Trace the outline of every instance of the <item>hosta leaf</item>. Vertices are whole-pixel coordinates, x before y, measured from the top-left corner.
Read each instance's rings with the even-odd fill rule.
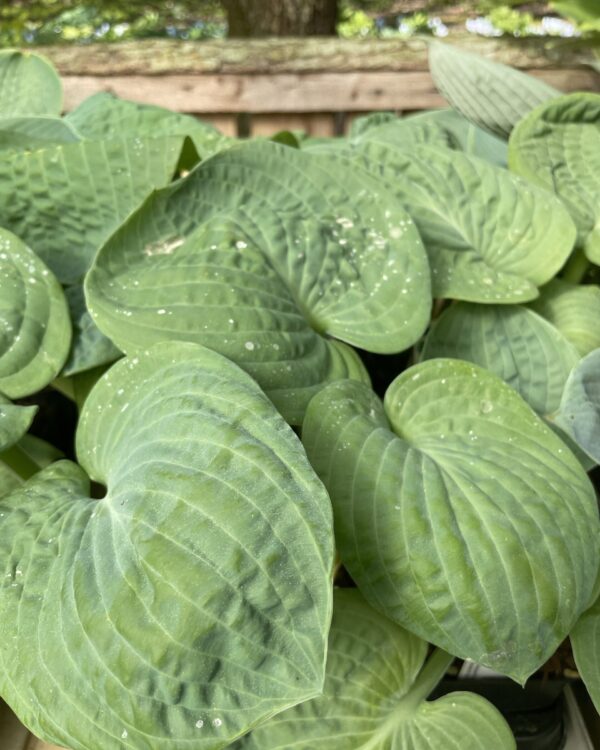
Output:
[[[541,415],[550,414],[558,408],[565,383],[571,370],[579,360],[578,352],[560,331],[533,311],[518,305],[504,306],[491,305],[485,306],[459,302],[451,306],[434,322],[426,339],[422,355],[423,359],[446,357],[467,360],[490,370],[510,385]]]
[[[34,473],[39,469],[62,457],[61,452],[53,446],[45,441],[30,434],[25,434],[9,451],[0,453],[0,498],[5,496],[23,484],[24,480],[17,470],[23,466],[27,468],[33,467]],[[31,417],[35,412],[36,407],[29,407]],[[6,457],[10,455],[10,460]]]
[[[80,139],[73,129],[64,119],[46,116],[21,116],[19,117],[0,117],[0,150],[32,150],[46,147],[51,144],[76,142]]]
[[[576,93],[560,97],[538,107],[520,123],[511,136],[509,146],[509,167],[533,183],[555,192],[567,207],[577,226],[579,243],[593,262],[600,264],[600,95],[589,93]]]
[[[508,145],[506,141],[493,135],[471,122],[454,109],[441,109],[422,113],[408,118],[410,122],[415,123],[428,121],[444,128],[451,136],[453,141],[452,147],[500,166],[506,167],[508,156]]]
[[[121,356],[121,352],[107,337],[103,335],[94,323],[87,309],[82,285],[66,287],[65,294],[69,305],[71,318],[73,322],[73,341],[69,356],[62,371],[62,375],[69,376],[109,363],[113,362]]]
[[[337,589],[334,594],[334,614],[330,635],[324,695],[283,712],[250,734],[239,743],[239,747],[251,750],[356,750],[480,750],[483,746],[500,750],[514,750],[515,741],[505,721],[496,709],[483,698],[472,693],[455,692],[431,703],[426,701],[427,691],[423,682],[427,668],[418,676],[428,650],[425,643],[374,611],[355,589]]]
[[[600,463],[600,348],[593,351],[581,360],[571,373],[566,383],[559,410],[554,420],[575,442],[579,447],[597,463]]]
[[[82,142],[53,146],[32,152],[13,152],[0,160],[0,224],[13,232],[34,249],[62,283],[72,283],[81,279],[97,249],[123,220],[153,189],[168,184],[174,175],[182,147],[182,138],[158,137],[149,139],[116,139],[112,141]]]
[[[303,428],[303,441],[312,464],[328,489],[333,503],[337,546],[344,563],[369,603],[414,633],[454,654],[483,664],[522,682],[552,654],[590,602],[599,559],[598,535],[600,528],[594,491],[580,463],[514,390],[492,374],[465,361],[432,359],[407,370],[392,383],[385,396],[385,407],[364,384],[349,382],[330,384],[310,402]]]
[[[53,67],[46,58],[34,53],[14,50],[0,50],[0,117],[7,117],[17,115],[44,115],[59,116],[62,109],[62,85],[59,77]]]
[[[582,615],[571,634],[570,638],[577,669],[587,689],[598,712],[600,712],[600,598],[591,608]]]
[[[353,138],[353,142],[361,142],[365,141],[391,145],[400,148],[410,148],[414,145],[425,144],[452,147],[457,144],[454,137],[442,124],[431,118],[415,117],[398,118],[364,130],[360,136]]]
[[[232,141],[212,126],[192,116],[173,112],[157,106],[142,104],[122,99],[102,91],[90,97],[64,118],[84,137],[93,140],[104,140],[125,137],[154,138],[158,136],[190,136],[200,156],[204,158],[224,147]]]
[[[585,356],[594,349],[600,348],[600,327],[598,323],[600,319],[600,286],[591,284],[587,285],[572,284],[559,279],[554,279],[540,290],[540,297],[532,302],[530,306],[551,323],[573,344],[581,356]]]
[[[22,438],[28,430],[37,411],[37,406],[22,406],[11,403],[7,398],[0,393],[0,453],[9,448]]]
[[[538,296],[537,287],[549,281],[563,265],[571,252],[575,239],[575,227],[567,212],[557,199],[546,191],[535,188],[500,168],[464,153],[444,148],[424,145],[403,149],[366,141],[355,144],[355,150],[343,154],[352,161],[355,168],[362,167],[378,177],[406,208],[416,223],[426,248],[432,269],[433,294],[437,298],[447,297],[482,303],[510,303],[527,301]],[[337,153],[329,159],[342,159]],[[327,156],[322,152],[319,156],[323,161]]]
[[[4,567],[0,597],[0,693],[37,736],[75,750],[221,748],[270,715],[321,692],[331,607],[332,532],[328,497],[309,465],[300,444],[255,383],[234,364],[201,346],[179,343],[165,343],[116,364],[97,384],[84,405],[77,436],[77,452],[82,468],[69,461],[54,463],[0,503],[0,554]],[[107,485],[107,495],[100,501],[90,499],[89,478]]]
[[[32,394],[40,390],[53,380],[61,369],[68,355],[71,339],[71,328],[67,304],[62,289],[56,279],[34,252],[12,233],[0,228],[0,391],[13,399]]]
[[[371,113],[355,118],[352,122],[349,131],[349,137],[353,138],[361,136],[371,129],[390,122],[394,122],[399,118],[395,113],[388,111],[380,111]]]
[[[539,103],[560,95],[560,91],[537,79],[508,66],[490,60],[452,45],[435,41],[429,45],[429,66],[436,87],[452,106],[473,123],[501,137],[507,137],[515,125]]]
[[[155,194],[116,232],[98,254],[85,282],[89,309],[98,327],[128,354],[161,339],[195,340],[225,354],[251,373],[290,421],[301,421],[307,401],[325,381],[347,377],[367,379],[355,352],[327,337],[333,337],[371,351],[394,352],[408,348],[421,336],[428,322],[431,303],[429,273],[425,252],[410,218],[382,184],[339,164],[332,167],[316,156],[268,142],[257,141],[224,151],[203,163],[183,181]]]

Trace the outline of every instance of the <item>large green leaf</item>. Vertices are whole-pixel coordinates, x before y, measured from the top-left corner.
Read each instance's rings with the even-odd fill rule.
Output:
[[[485,306],[459,302],[451,306],[434,322],[426,339],[422,355],[423,359],[446,357],[466,360],[479,365],[493,372],[518,391],[536,412],[542,415],[552,414],[558,407],[565,384],[571,370],[579,360],[578,352],[559,330],[535,312],[519,305],[503,306],[491,305]]]
[[[97,249],[123,220],[154,189],[168,184],[174,175],[182,147],[182,137],[157,137],[157,138],[92,142],[82,142],[53,146],[32,152],[13,152],[0,160],[0,224],[15,233],[34,250],[64,284],[80,280],[86,271]]]
[[[386,392],[385,407],[364,384],[348,382],[330,384],[310,402],[303,428],[303,441],[312,464],[328,489],[333,503],[337,545],[343,561],[369,603],[411,631],[454,654],[472,659],[522,682],[552,654],[590,602],[599,559],[599,523],[595,493],[580,463],[514,390],[491,373],[463,361],[429,360],[403,372]]]
[[[0,447],[0,498],[5,496],[23,484],[24,480],[19,470],[23,469],[27,470],[32,469],[34,474],[38,470],[63,457],[62,453],[52,445],[41,439],[29,434],[25,434],[7,451]],[[24,407],[30,411],[27,417],[27,410],[18,416],[24,421],[26,430],[31,418],[35,413],[36,407]]]
[[[158,136],[189,136],[193,141],[199,155],[204,158],[224,147],[234,141],[226,137],[215,128],[193,116],[177,113],[157,106],[141,104],[116,97],[110,93],[101,92],[90,97],[64,118],[84,137],[93,140],[104,140],[122,137],[154,138]]]
[[[18,237],[0,227],[0,391],[13,399],[32,394],[40,390],[53,380],[61,369],[68,355],[71,339],[71,327],[68,308],[62,289],[56,279],[41,260]]]
[[[28,430],[37,411],[37,406],[22,406],[13,404],[4,396],[0,392],[0,452],[4,451],[9,448],[22,438]]]
[[[600,264],[600,95],[589,93],[574,93],[557,98],[538,107],[519,123],[511,136],[509,144],[509,165],[512,170],[522,175],[532,182],[556,193],[567,207],[577,226],[579,243],[593,262]]]
[[[590,609],[582,615],[571,634],[570,638],[577,668],[597,710],[600,714],[600,598]]]
[[[360,135],[352,139],[353,142],[373,142],[385,144],[401,148],[410,148],[414,145],[425,144],[447,147],[454,147],[457,143],[452,134],[442,124],[431,118],[423,117],[406,117],[384,122],[376,126],[365,128]]]
[[[571,373],[567,381],[558,411],[554,420],[575,442],[579,447],[597,463],[600,463],[600,347],[590,353],[580,361]]]
[[[12,50],[0,50],[0,117],[19,115],[42,115],[59,116],[62,109],[62,84],[54,68],[46,58],[31,52]]]
[[[582,357],[600,346],[600,286],[591,284],[587,285],[572,284],[559,279],[554,279],[541,290],[539,298],[532,302],[530,306],[551,323],[573,344]]]
[[[67,461],[54,463],[0,503],[0,554],[4,567],[0,597],[0,693],[32,731],[47,740],[75,750],[181,750],[192,747],[209,750],[223,748],[258,722],[321,691],[331,609],[332,531],[329,498],[308,463],[300,443],[257,386],[245,373],[221,356],[196,344],[165,343],[116,364],[97,384],[85,403],[77,435],[77,453],[82,467]],[[89,478],[108,486],[106,496],[98,501],[90,499]]]
[[[78,142],[79,137],[73,129],[64,119],[46,116],[18,116],[16,117],[0,117],[0,150],[32,150],[46,147],[50,144]]]
[[[467,154],[445,148],[424,145],[403,149],[366,140],[355,143],[344,152],[327,155],[323,149],[318,155],[322,160],[350,159],[355,169],[362,168],[377,176],[407,209],[418,227],[430,260],[434,297],[447,297],[482,303],[511,303],[531,300],[538,295],[537,287],[549,281],[564,264],[574,245],[576,230],[567,212],[557,199],[546,191],[535,188],[505,170]]]
[[[377,750],[480,750],[485,747],[495,750],[513,750],[516,746],[511,731],[498,711],[483,698],[472,693],[455,692],[433,702],[426,701],[430,681],[427,667],[437,666],[435,656],[420,674],[427,652],[427,644],[372,610],[355,589],[337,589],[334,594],[334,614],[330,635],[325,685],[323,696],[283,712],[244,738],[238,746],[252,750]]]
[[[507,66],[449,44],[436,41],[429,44],[429,66],[436,87],[452,106],[475,124],[501,137],[507,137],[515,125],[538,104],[558,96],[562,93],[540,80]]]
[[[429,270],[419,235],[405,211],[378,181],[337,163],[334,168],[317,156],[269,142],[254,142],[227,150],[204,162],[184,180],[152,196],[111,238],[99,252],[85,282],[88,307],[98,327],[128,354],[156,341],[170,338],[197,341],[232,358],[255,378],[290,422],[301,421],[308,400],[324,382],[345,377],[368,379],[357,355],[332,337],[374,352],[395,352],[408,348],[421,336],[428,322],[431,304]]]
[[[67,360],[61,374],[65,376],[71,376],[114,361],[122,355],[110,339],[103,335],[94,323],[87,308],[82,285],[66,287],[65,294],[69,307],[74,330],[73,343]]]

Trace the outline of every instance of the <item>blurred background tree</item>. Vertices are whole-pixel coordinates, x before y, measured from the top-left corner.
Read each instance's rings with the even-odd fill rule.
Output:
[[[600,37],[600,0],[553,0],[549,3],[537,0],[372,0],[149,0],[10,0],[0,0],[0,46],[19,46],[24,44],[81,43],[162,37],[196,40],[229,36],[307,35],[338,34],[345,37],[378,36],[408,36],[414,33],[426,33],[444,36],[455,27],[494,37],[506,34],[515,36],[544,35]]]

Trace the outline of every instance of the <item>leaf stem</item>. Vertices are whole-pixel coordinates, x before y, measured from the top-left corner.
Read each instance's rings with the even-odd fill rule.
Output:
[[[439,648],[436,648],[419,674],[412,687],[409,694],[411,703],[418,705],[428,697],[444,676],[447,670],[454,660],[454,656]]]
[[[572,254],[564,267],[562,274],[563,280],[575,284],[581,283],[590,266],[590,262],[585,255],[582,249],[577,248]]]
[[[14,445],[0,454],[0,461],[7,465],[10,469],[22,479],[27,480],[39,472],[41,467],[18,445]]]

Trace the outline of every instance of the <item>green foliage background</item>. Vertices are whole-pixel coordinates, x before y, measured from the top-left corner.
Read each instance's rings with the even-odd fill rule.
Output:
[[[110,0],[99,0],[81,3],[76,0],[15,0],[0,4],[0,46],[19,46],[26,42],[35,44],[105,42],[154,37],[169,37],[193,40],[225,37],[227,32],[226,16],[219,0],[131,0],[127,3]],[[450,0],[423,0],[419,3],[394,0],[339,0],[338,35],[346,37],[383,36],[411,33],[433,33],[432,19],[440,14],[443,18],[448,7],[459,5],[463,16],[483,15],[505,34],[521,36],[531,32],[527,31],[535,20],[529,8],[516,0],[468,0],[459,4]],[[556,0],[546,10],[560,14],[572,21],[582,34],[600,32],[600,20],[596,0]],[[398,30],[398,19],[402,19],[402,31]]]

